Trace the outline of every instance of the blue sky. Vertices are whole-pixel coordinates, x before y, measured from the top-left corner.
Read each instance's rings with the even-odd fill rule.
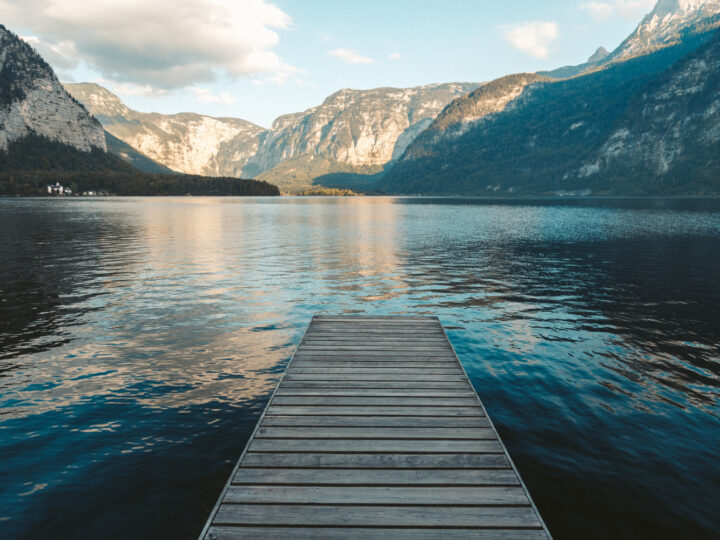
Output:
[[[377,0],[361,1],[280,0],[270,3],[260,0],[154,0],[151,6],[144,0],[95,0],[91,5],[83,0],[25,0],[19,10],[15,0],[0,0],[0,21],[31,42],[57,70],[62,80],[96,81],[116,92],[132,109],[169,113],[185,111],[244,118],[266,127],[280,114],[300,111],[321,103],[326,96],[341,88],[403,87],[454,81],[486,81],[514,72],[542,70],[582,62],[601,44],[611,51],[632,31],[644,14],[652,9],[653,0],[562,1],[527,2],[512,0],[489,2],[466,0]]]

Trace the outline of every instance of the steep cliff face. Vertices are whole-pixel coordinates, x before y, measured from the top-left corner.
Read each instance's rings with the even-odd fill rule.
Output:
[[[26,43],[0,24],[0,149],[7,150],[10,143],[31,134],[41,135],[86,152],[95,147],[106,151],[106,143],[103,128],[97,120],[91,117],[87,110],[73,99],[64,89],[47,63]]]
[[[408,145],[451,100],[476,88],[476,83],[451,83],[404,89],[386,88],[367,90],[342,90],[328,97],[323,104],[300,113],[284,115],[274,121],[271,129],[265,130],[249,122],[232,118],[216,118],[188,113],[169,115],[136,112],[124,105],[117,96],[97,84],[67,84],[66,89],[99,119],[107,131],[144,154],[176,171],[199,174],[256,177],[288,187],[311,185],[314,179],[328,173],[337,171],[368,173],[380,171],[388,162],[399,157]]]
[[[450,83],[403,89],[383,88],[368,90],[356,90],[344,89],[328,97],[321,105],[303,112],[279,117],[264,136],[256,155],[250,159],[245,170],[252,175],[264,172],[263,179],[276,182],[287,180],[287,170],[294,168],[293,182],[310,181],[321,174],[338,171],[378,171],[386,164],[400,155],[419,132],[453,99],[469,92],[479,85],[473,83]],[[272,170],[281,164],[281,168]]]
[[[103,125],[108,132],[154,160],[176,171],[191,174],[235,176],[239,177],[248,160],[258,149],[258,136],[264,131],[261,127],[244,120],[232,118],[217,118],[191,113],[183,113],[170,115],[137,112],[125,106],[118,97],[96,83],[66,84],[67,90],[79,101],[84,104]]]
[[[430,123],[428,127],[409,144],[401,159],[405,161],[432,155],[434,147],[443,140],[448,141],[459,137],[491,115],[502,112],[509,108],[517,107],[520,102],[519,98],[528,85],[551,80],[536,74],[524,73],[507,76],[497,79],[480,87],[468,94],[453,101]]]

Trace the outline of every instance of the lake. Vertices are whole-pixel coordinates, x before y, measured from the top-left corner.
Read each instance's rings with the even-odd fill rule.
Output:
[[[195,538],[204,524],[230,472],[313,313],[437,314],[555,538],[708,537],[720,530],[720,202],[716,200],[611,199],[510,201],[408,198],[189,198],[0,199],[0,528],[3,537],[122,538]]]

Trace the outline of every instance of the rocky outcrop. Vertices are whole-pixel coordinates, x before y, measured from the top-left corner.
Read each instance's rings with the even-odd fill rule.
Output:
[[[475,83],[449,83],[410,88],[381,88],[370,90],[343,89],[329,96],[321,105],[299,113],[279,117],[263,136],[262,142],[255,156],[249,160],[246,170],[253,175],[264,172],[261,177],[272,182],[283,182],[288,168],[295,167],[294,182],[301,183],[304,177],[307,182],[320,175],[337,171],[375,172],[400,155],[419,132],[452,100],[471,91],[479,85]],[[282,168],[272,170],[282,163]]]
[[[605,68],[614,63],[650,53],[665,47],[674,46],[693,39],[698,40],[697,46],[701,45],[702,39],[710,35],[709,31],[720,27],[720,0],[658,0],[653,10],[645,16],[633,32],[614,50],[609,54],[602,46],[584,63],[572,66],[565,66],[550,71],[540,72],[540,74],[559,79],[568,78]]]
[[[87,110],[66,92],[48,64],[35,52],[33,48],[4,27],[0,25],[0,149],[7,150],[9,144],[30,134],[41,135],[86,152],[94,148],[107,149],[103,128],[97,120],[91,117]]]
[[[650,52],[659,48],[674,45],[680,42],[690,34],[703,33],[720,26],[720,0],[658,0],[653,10],[645,16],[633,33],[614,51],[603,62],[618,61]]]
[[[520,102],[516,100],[525,92],[528,85],[551,80],[546,77],[530,73],[522,73],[499,78],[478,88],[467,95],[458,98],[450,103],[409,146],[402,156],[401,160],[411,160],[420,157],[432,155],[434,146],[443,140],[450,140],[460,137],[469,130],[492,115],[517,106]]]
[[[257,152],[260,134],[265,130],[251,122],[233,118],[218,118],[192,113],[184,113],[168,115],[135,111],[129,108],[115,95],[96,83],[66,84],[67,90],[79,101],[85,105],[95,117],[99,119],[107,131],[152,159],[179,173],[240,177],[247,160]]]

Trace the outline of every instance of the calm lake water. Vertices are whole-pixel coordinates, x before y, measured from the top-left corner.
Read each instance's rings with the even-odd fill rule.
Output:
[[[708,537],[720,532],[720,201],[609,200],[512,202],[440,199],[364,198],[287,198],[233,199],[195,198],[100,199],[0,199],[0,537],[111,538],[194,538],[200,531],[252,429],[313,313],[438,314],[555,538]]]

